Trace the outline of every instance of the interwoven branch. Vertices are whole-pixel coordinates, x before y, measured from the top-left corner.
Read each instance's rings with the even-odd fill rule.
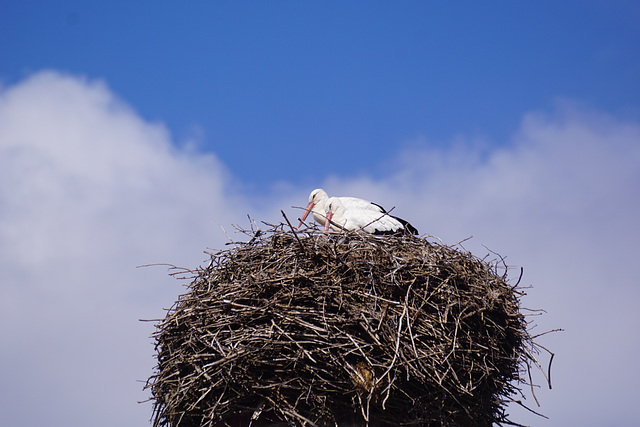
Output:
[[[357,425],[413,425],[436,426],[509,424],[503,411],[508,397],[518,391],[535,347],[520,309],[520,292],[499,273],[501,263],[481,260],[468,253],[411,236],[375,236],[350,232],[326,234],[310,229],[296,233],[283,223],[264,232],[250,233],[251,241],[211,255],[210,266],[196,271],[187,293],[183,294],[158,324],[155,336],[159,367],[148,382],[155,402],[155,426],[186,426],[249,425],[268,425],[277,421],[292,425],[341,425],[345,422]]]

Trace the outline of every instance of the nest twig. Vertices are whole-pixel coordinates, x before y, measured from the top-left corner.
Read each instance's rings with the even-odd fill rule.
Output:
[[[154,332],[158,354],[158,369],[148,381],[155,404],[154,426],[177,426],[282,425],[418,425],[431,426],[511,424],[504,411],[508,397],[520,390],[537,348],[527,331],[527,324],[520,308],[520,290],[507,283],[500,262],[486,262],[464,252],[412,236],[375,236],[349,232],[325,234],[312,229],[295,232],[287,221],[264,232],[248,231],[251,241],[211,255],[210,266],[195,271],[188,292],[180,297]]]

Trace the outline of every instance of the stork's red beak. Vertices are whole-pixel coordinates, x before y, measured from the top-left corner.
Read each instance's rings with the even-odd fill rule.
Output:
[[[298,227],[299,228],[312,210],[315,205],[313,202],[309,202],[306,208],[299,224]]]
[[[330,225],[331,220],[333,216],[333,214],[334,213],[330,212],[326,214],[325,225],[325,232],[329,231]]]

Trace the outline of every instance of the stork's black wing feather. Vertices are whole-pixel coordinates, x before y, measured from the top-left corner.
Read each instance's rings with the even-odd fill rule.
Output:
[[[407,221],[399,217],[391,216],[403,224],[404,230],[405,233],[410,234],[417,235],[419,234],[418,230]]]
[[[372,202],[369,202],[373,205],[379,208],[381,212],[381,213],[385,213],[386,214],[387,212],[383,207],[376,203]]]

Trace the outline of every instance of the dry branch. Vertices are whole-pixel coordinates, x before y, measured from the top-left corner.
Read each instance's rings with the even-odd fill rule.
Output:
[[[251,241],[211,255],[210,266],[195,271],[188,292],[180,297],[154,332],[158,357],[158,368],[148,382],[155,404],[154,426],[167,426],[278,425],[382,425],[465,426],[508,423],[504,410],[510,395],[519,391],[536,347],[528,333],[517,286],[506,284],[506,273],[499,274],[502,260],[488,262],[461,251],[412,236],[371,236],[351,232],[325,234],[311,228],[297,233],[288,221],[265,231],[246,231]]]

